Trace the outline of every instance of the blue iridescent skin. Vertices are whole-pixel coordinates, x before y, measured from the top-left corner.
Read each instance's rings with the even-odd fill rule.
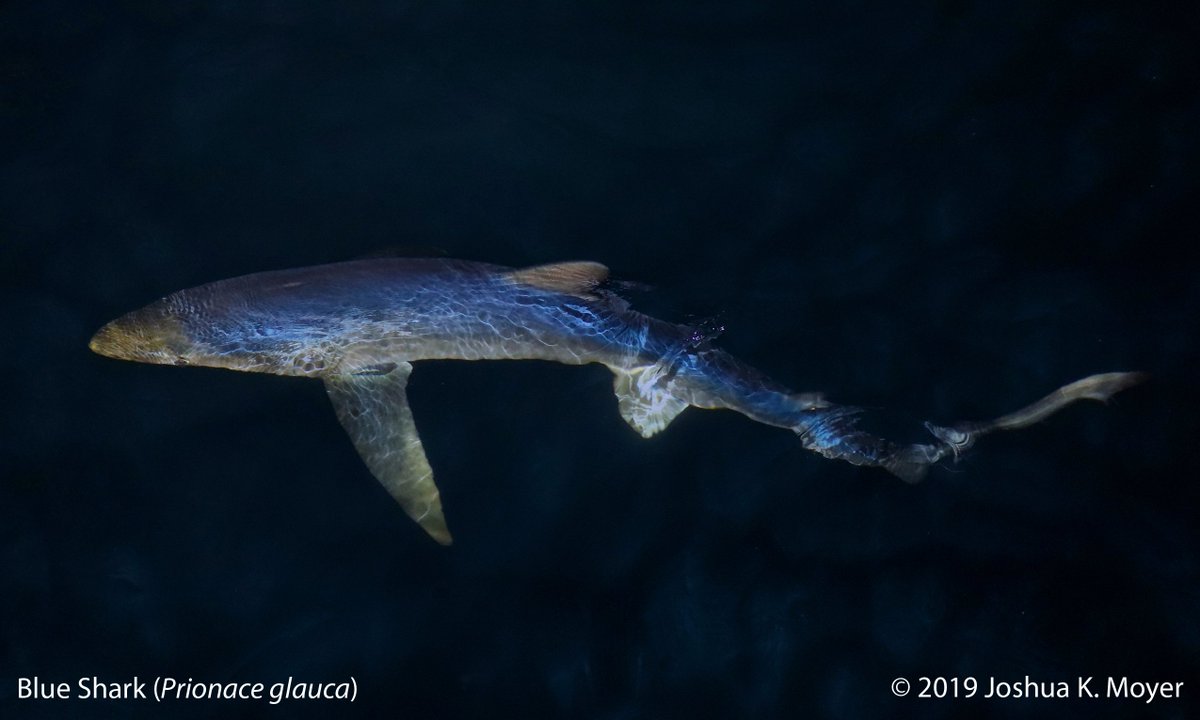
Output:
[[[1068,384],[1034,404],[995,421],[941,426],[926,424],[931,436],[929,443],[897,444],[856,429],[857,409],[829,404],[817,393],[795,393],[712,345],[707,333],[640,314],[606,286],[607,268],[592,262],[563,263],[520,269],[457,260],[389,258],[252,274],[180,291],[105,325],[90,341],[93,351],[115,358],[161,364],[195,365],[323,379],[338,415],[371,471],[414,519],[438,542],[450,542],[437,490],[404,393],[412,362],[431,359],[489,360],[536,359],[571,364],[600,363],[612,370],[619,411],[628,423],[647,438],[663,429],[685,408],[732,409],[758,422],[793,430],[809,450],[857,464],[883,467],[911,482],[920,479],[928,467],[948,455],[956,456],[989,431],[1025,427],[1077,399],[1104,400],[1140,379],[1138,373],[1107,373]]]

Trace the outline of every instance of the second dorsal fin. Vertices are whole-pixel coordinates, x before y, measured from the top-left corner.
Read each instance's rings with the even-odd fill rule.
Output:
[[[607,267],[599,263],[590,261],[571,261],[529,267],[511,271],[508,276],[512,281],[546,290],[576,295],[587,295],[608,277],[609,272]]]

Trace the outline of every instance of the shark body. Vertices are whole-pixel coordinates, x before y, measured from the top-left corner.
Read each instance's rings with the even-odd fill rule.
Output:
[[[645,438],[662,430],[686,407],[734,410],[758,422],[793,430],[808,449],[856,464],[882,467],[911,482],[919,480],[930,465],[963,451],[989,431],[1026,427],[1078,399],[1104,400],[1140,379],[1139,373],[1106,373],[1072,383],[1022,410],[991,421],[940,426],[925,423],[931,435],[928,443],[900,444],[867,434],[856,427],[858,409],[830,404],[818,393],[795,393],[711,344],[709,337],[690,326],[665,322],[632,310],[625,300],[605,287],[607,268],[595,262],[569,262],[518,269],[458,260],[388,258],[252,274],[179,291],[106,324],[91,340],[90,349],[105,356],[148,363],[204,366],[323,379],[337,415],[371,472],[433,539],[447,545],[451,540],[436,487],[405,394],[413,362],[431,359],[538,359],[570,364],[600,363],[612,370],[620,415]]]

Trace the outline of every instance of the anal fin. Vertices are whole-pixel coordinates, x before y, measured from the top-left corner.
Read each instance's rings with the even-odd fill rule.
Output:
[[[660,382],[662,372],[658,365],[628,369],[611,368],[614,374],[614,391],[618,399],[619,412],[626,422],[644,437],[649,438],[664,429],[680,413],[689,405],[674,397]]]
[[[325,385],[337,416],[368,468],[406,512],[437,542],[448,546],[452,540],[445,521],[437,488],[406,398],[406,385],[413,365],[403,361],[384,372],[327,375]]]

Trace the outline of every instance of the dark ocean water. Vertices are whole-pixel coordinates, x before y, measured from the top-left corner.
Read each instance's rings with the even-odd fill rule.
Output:
[[[1200,179],[1197,11],[1187,3],[895,2],[790,3],[9,2],[0,7],[0,372],[0,717],[766,718],[983,717],[1196,717],[1200,712],[1200,485],[1197,481]],[[660,437],[643,441],[619,419],[606,370],[535,363],[424,363],[415,370],[409,394],[457,541],[450,550],[431,543],[373,481],[338,425],[319,382],[119,362],[90,354],[86,340],[104,322],[173,290],[239,274],[348,259],[383,250],[524,265],[584,257],[655,289],[632,296],[638,308],[672,320],[721,316],[722,346],[792,387],[936,421],[997,416],[1086,373],[1140,368],[1153,378],[1108,406],[1076,406],[1031,430],[989,440],[916,486],[802,451],[795,436],[728,413],[687,411]],[[219,682],[356,681],[357,701],[20,701],[18,679],[127,681],[136,675]],[[895,698],[891,681],[925,677],[1070,682],[1086,677],[1184,683],[1181,700]]]

